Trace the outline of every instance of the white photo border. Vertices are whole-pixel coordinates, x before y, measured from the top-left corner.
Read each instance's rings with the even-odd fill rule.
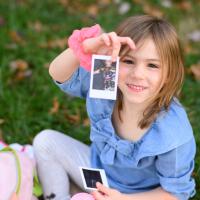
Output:
[[[117,57],[116,63],[115,80],[114,79],[115,84],[114,91],[110,91],[94,89],[92,88],[93,84],[93,79],[94,67],[95,59],[106,60],[111,60],[111,56],[101,55],[97,55],[93,54],[92,57],[92,65],[91,70],[90,87],[90,95],[89,95],[91,98],[95,98],[108,99],[116,100],[117,96],[118,77],[119,69],[119,57]]]
[[[102,184],[107,187],[109,187],[108,184],[107,178],[105,172],[105,170],[103,169],[92,168],[84,167],[80,166],[79,168],[80,170],[81,176],[83,183],[85,189],[88,190],[97,190],[97,188],[92,188],[87,186],[83,171],[83,169],[93,171],[98,171],[100,174],[100,176],[102,180]]]

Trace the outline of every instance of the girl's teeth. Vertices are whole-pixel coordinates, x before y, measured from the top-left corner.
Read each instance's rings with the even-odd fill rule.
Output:
[[[145,88],[141,86],[131,85],[133,84],[128,84],[129,87],[136,90],[140,91],[144,89]]]

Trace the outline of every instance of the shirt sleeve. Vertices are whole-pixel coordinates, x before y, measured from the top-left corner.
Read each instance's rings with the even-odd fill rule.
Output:
[[[62,83],[56,82],[58,81],[54,81],[55,83],[61,90],[70,95],[73,96],[84,98],[86,98],[87,94],[89,90],[90,78],[90,73],[83,69],[84,68],[79,67],[72,75],[68,80]]]
[[[194,180],[191,176],[194,168],[194,160],[196,148],[194,139],[191,139],[188,143],[181,145],[181,146],[166,153],[159,155],[158,156],[156,160],[156,166],[157,174],[159,178],[161,187],[166,191],[173,194],[178,200],[187,200],[195,194],[195,184]]]

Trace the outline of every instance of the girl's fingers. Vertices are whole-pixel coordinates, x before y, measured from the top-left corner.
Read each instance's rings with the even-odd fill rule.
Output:
[[[112,33],[109,33],[110,38],[112,42],[112,61],[116,61],[117,57],[119,54],[121,46],[121,44],[119,40],[119,38],[115,32],[110,32]]]
[[[98,191],[102,192],[103,194],[108,195],[110,194],[110,189],[102,184],[98,182],[96,184]]]
[[[136,47],[134,41],[129,37],[119,37],[119,39],[122,44],[126,44],[129,45],[130,48],[134,50],[135,48],[136,50]]]
[[[122,44],[125,44],[129,46],[129,48],[135,50],[136,48],[134,41],[129,37],[122,37],[118,36],[115,32],[111,32],[109,33],[105,33],[101,34],[100,39],[101,43],[103,43],[105,45],[110,49],[111,49],[111,55],[113,63],[117,58],[119,54],[120,50]]]
[[[94,195],[95,200],[105,200],[105,196],[99,192],[97,191],[93,191],[95,192],[92,192],[93,197]]]
[[[108,46],[110,46],[110,39],[108,35],[109,34],[103,33],[101,36],[101,40]]]

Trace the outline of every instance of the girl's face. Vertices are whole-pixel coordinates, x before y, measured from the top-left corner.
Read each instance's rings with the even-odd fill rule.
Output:
[[[128,103],[135,104],[142,104],[146,105],[152,97],[156,95],[160,87],[162,76],[162,71],[161,62],[157,52],[156,48],[152,39],[146,39],[142,45],[139,44],[139,47],[136,47],[136,50],[131,51],[121,60],[119,70],[119,79],[118,86],[121,91],[123,95],[123,100]]]

